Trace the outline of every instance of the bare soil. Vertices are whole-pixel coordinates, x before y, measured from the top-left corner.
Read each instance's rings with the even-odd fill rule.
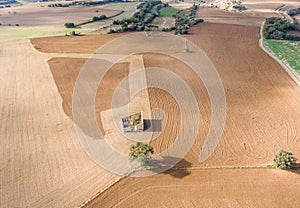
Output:
[[[180,166],[186,168],[195,167],[228,166],[258,166],[270,164],[275,153],[281,149],[287,149],[295,153],[295,157],[299,157],[300,142],[299,137],[299,113],[300,103],[299,96],[300,90],[278,64],[260,49],[258,45],[258,27],[253,26],[222,24],[204,23],[191,28],[190,33],[187,37],[204,50],[215,65],[221,77],[226,92],[227,108],[227,121],[221,141],[213,155],[203,163],[198,162],[199,154],[209,127],[210,117],[209,113],[210,109],[209,100],[201,80],[196,79],[192,72],[178,61],[166,56],[160,56],[156,54],[143,54],[145,67],[157,66],[167,68],[178,74],[191,86],[198,100],[202,121],[196,143]],[[286,177],[300,178],[298,174],[265,169],[253,170],[200,170],[188,169],[183,173],[173,170],[168,172],[171,176],[162,175],[140,179],[126,179],[113,187],[93,201],[90,207],[112,207],[118,201],[117,207],[127,207],[139,198],[136,203],[144,203],[149,204],[155,201],[165,205],[189,203],[189,206],[207,205],[218,206],[224,203],[233,206],[237,204],[247,204],[246,208],[256,206],[258,196],[263,199],[261,202],[267,207],[280,207],[281,203],[274,196],[279,194],[278,184],[284,184],[293,194],[294,201],[289,202],[291,206],[299,202],[297,198],[297,185],[293,182],[287,182]],[[163,131],[152,143],[156,152],[162,151],[174,141],[178,127],[178,109],[175,101],[167,92],[152,88],[148,90],[151,108],[161,108],[165,111],[168,122]],[[139,187],[135,189],[129,188],[140,182],[146,187],[153,183],[168,184],[151,189]],[[203,194],[203,189],[199,189],[199,184],[204,184],[210,193],[205,192],[210,200],[195,200],[199,195]],[[119,79],[113,78],[118,74],[113,74],[104,81],[115,86]],[[110,91],[107,91],[107,100],[97,108],[106,109],[111,99]],[[160,192],[169,186],[172,190],[172,199]],[[192,180],[185,183],[185,179],[179,181],[172,176],[181,178],[184,174],[191,174],[185,178]],[[229,190],[229,197],[221,197],[219,190],[224,190],[224,194]],[[217,173],[229,179],[220,178],[212,176]],[[60,83],[59,89],[66,85],[66,79]],[[278,174],[287,175],[278,179]],[[245,192],[239,191],[245,186]],[[278,182],[273,184],[275,177]],[[191,183],[200,179],[201,182]],[[126,76],[126,69],[124,74],[119,76]],[[81,68],[79,64],[74,67]],[[130,191],[136,190],[137,194]],[[185,186],[189,188],[185,192]],[[191,189],[196,191],[190,193]],[[111,87],[106,86],[113,91]]]
[[[115,38],[119,37],[123,34],[111,34],[109,35],[103,35],[99,36],[99,35],[76,36],[69,36],[49,37],[37,38],[31,39],[31,42],[36,49],[42,52],[49,53],[86,53],[91,54],[97,50],[102,45],[107,43]]]
[[[65,22],[72,22],[76,24],[82,23],[91,20],[95,16],[105,15],[108,17],[113,16],[121,12],[118,10],[112,10],[93,7],[80,6],[60,8],[61,7],[50,8],[46,6],[42,7],[35,4],[26,5],[17,7],[5,8],[0,10],[1,24],[4,25],[14,25],[18,24],[21,26],[59,26],[64,27]]]
[[[299,180],[299,171],[293,172],[263,169],[229,170],[206,169],[196,170],[190,167],[207,167],[223,165],[256,166],[270,164],[275,153],[281,149],[287,149],[295,153],[295,157],[299,157],[300,144],[298,127],[300,102],[299,97],[300,90],[280,66],[258,47],[258,27],[204,23],[191,29],[191,35],[186,36],[204,50],[214,63],[222,79],[226,93],[227,105],[227,120],[222,139],[214,154],[208,160],[201,164],[197,162],[205,133],[209,117],[204,118],[201,130],[203,135],[199,134],[197,141],[192,150],[179,165],[183,170],[173,169],[163,174],[145,178],[128,178],[117,184],[94,200],[88,207],[127,207],[133,204],[138,205],[145,204],[149,207],[165,206],[190,207],[205,207],[209,206],[220,207],[224,206],[259,207],[280,207],[284,206],[295,207],[299,202],[298,185],[294,182]],[[176,112],[172,113],[176,107],[165,92],[158,90],[149,90],[151,106],[159,106],[167,110],[169,117],[175,119],[172,128],[165,128],[163,136],[152,143],[158,153],[172,142],[173,135],[176,130]],[[172,70],[182,68],[166,57],[144,56],[145,66],[161,65]],[[284,195],[281,190],[289,190],[291,200],[283,202],[278,197]],[[205,95],[202,99],[204,112],[208,110]],[[198,83],[191,76],[187,75],[193,83]],[[194,89],[206,91],[200,87]],[[161,96],[167,99],[155,99]],[[198,96],[203,94],[198,92]],[[294,180],[286,179],[290,177]]]
[[[278,14],[274,12],[276,11],[268,12],[252,12],[248,11],[244,12],[238,12],[228,11],[211,8],[200,8],[197,12],[197,17],[200,18],[204,19],[205,22],[212,23],[234,24],[243,25],[255,26],[259,26],[264,19],[271,16],[278,16]]]
[[[299,173],[292,173],[278,170],[258,169],[249,169],[245,170],[237,169],[230,169],[224,170],[220,169],[196,170],[197,169],[190,170],[183,169],[179,170],[172,170],[165,173],[145,178],[126,178],[105,192],[85,207],[88,208],[113,207],[119,208],[124,207],[145,207],[149,208],[164,207],[193,207],[197,208],[201,207],[245,207],[249,208],[262,207],[297,207],[299,203],[299,193],[297,188],[300,184]],[[287,199],[282,197],[288,195]]]

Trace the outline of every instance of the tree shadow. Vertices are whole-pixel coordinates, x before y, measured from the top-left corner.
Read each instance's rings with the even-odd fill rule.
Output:
[[[147,132],[161,132],[162,130],[162,125],[161,120],[153,119],[145,119],[143,120],[144,126],[144,131]]]
[[[291,172],[299,175],[300,173],[300,163],[296,164],[296,167],[291,169],[287,169],[288,172]]]
[[[156,173],[166,174],[171,176],[177,178],[181,179],[191,174],[191,172],[187,169],[190,168],[192,164],[184,159],[181,159],[176,165],[172,167],[172,164],[176,163],[176,160],[177,162],[179,158],[171,157],[163,157],[163,159],[159,160],[152,160],[150,163],[151,166],[154,167],[151,171],[155,172]]]

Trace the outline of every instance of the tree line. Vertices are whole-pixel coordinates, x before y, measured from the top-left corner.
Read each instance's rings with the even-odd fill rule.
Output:
[[[133,17],[122,19],[124,20],[115,20],[112,25],[118,25],[121,27],[117,29],[110,29],[109,33],[114,33],[130,31],[137,31],[152,30],[158,26],[152,25],[151,24],[151,23],[155,18],[159,16],[159,11],[163,8],[168,6],[169,5],[160,1],[155,0],[153,1],[143,2],[137,6],[138,11],[134,13]]]
[[[155,0],[153,1],[143,2],[137,6],[138,11],[130,18],[126,18],[122,20],[117,20],[113,22],[114,25],[118,25],[121,27],[117,29],[110,29],[109,33],[114,33],[130,31],[149,31],[154,30],[159,27],[155,25],[150,25],[155,18],[160,16],[160,10],[164,8],[170,6],[166,3],[163,3],[159,0]],[[170,28],[164,28],[161,30],[165,32],[167,31],[171,31],[175,30],[175,34],[187,34],[190,26],[203,22],[203,19],[195,19],[197,8],[196,4],[190,8],[185,10],[181,10],[176,13],[173,17],[175,18],[175,26]]]
[[[126,0],[104,0],[102,1],[72,1],[74,2],[64,4],[60,3],[49,4],[48,7],[63,7],[80,6],[97,6],[106,4],[110,3],[125,2],[130,2]]]
[[[291,23],[284,19],[275,17],[271,17],[266,19],[265,24],[263,30],[263,35],[266,39],[285,40],[300,41],[300,36],[289,34],[287,33],[290,31],[299,31],[300,33],[300,25],[295,21],[292,23]]]
[[[185,10],[181,10],[176,13],[175,18],[175,34],[187,34],[188,32],[189,27],[195,25],[204,21],[203,19],[195,19],[197,8],[197,7],[198,6],[194,5],[190,8]]]

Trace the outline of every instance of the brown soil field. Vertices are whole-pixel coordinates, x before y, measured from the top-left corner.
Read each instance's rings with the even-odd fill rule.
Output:
[[[182,77],[193,89],[199,104],[202,120],[201,126],[197,140],[193,148],[181,163],[181,167],[189,167],[233,166],[257,166],[269,164],[277,151],[281,149],[287,149],[295,153],[295,157],[299,157],[300,142],[299,135],[299,113],[300,103],[299,96],[300,90],[278,64],[260,49],[258,45],[258,27],[241,25],[203,23],[191,29],[187,37],[205,51],[215,65],[221,77],[226,92],[227,108],[227,121],[221,141],[213,155],[203,163],[198,163],[199,153],[203,144],[203,140],[208,131],[209,115],[209,103],[206,91],[200,80],[195,80],[188,68],[172,58],[149,54],[143,54],[145,67],[162,66],[173,71]],[[281,193],[278,189],[278,184],[283,184],[292,194],[293,201],[287,202],[292,207],[299,202],[296,182],[299,178],[299,174],[274,170],[261,169],[235,170],[196,170],[192,169],[184,171],[191,175],[185,179],[179,180],[163,174],[151,177],[138,179],[126,179],[116,185],[93,201],[90,207],[127,207],[139,198],[138,203],[150,203],[155,201],[153,207],[159,203],[168,207],[173,204],[196,207],[200,204],[221,207],[223,203],[233,206],[237,204],[253,207],[257,206],[257,197],[261,197],[264,207],[281,207],[281,202],[275,199]],[[176,134],[177,112],[176,103],[165,91],[154,89],[148,89],[151,108],[161,107],[166,113],[168,119],[172,125],[167,124],[162,134],[152,142],[156,152],[160,152],[172,143]],[[59,73],[53,76],[57,83],[57,79],[61,79],[59,88],[60,94],[63,88],[67,87],[67,80],[59,77]],[[137,189],[127,188],[139,183],[146,187],[151,187],[151,184],[169,184],[165,186],[159,185],[154,189],[143,188],[137,185]],[[205,193],[199,186],[204,183],[203,189],[211,191],[207,194],[210,200],[199,200],[198,196]],[[117,78],[112,70],[107,82],[114,83],[121,79],[126,73]],[[108,90],[106,103],[100,105],[104,110],[109,104],[111,96]],[[172,170],[166,172],[181,178],[181,171]],[[65,62],[60,66],[68,65],[70,60],[59,59],[60,62]],[[51,70],[59,70],[59,66],[52,65],[50,60]],[[78,70],[83,62],[71,66]],[[164,189],[169,186],[173,190],[171,194]],[[295,181],[287,181],[286,177],[292,177]],[[225,194],[229,189],[230,197],[226,198]],[[219,189],[225,192],[219,196]],[[213,174],[221,174],[216,179]],[[240,191],[245,185],[245,193]],[[76,73],[67,77],[76,77]],[[199,176],[199,172],[203,174],[203,178]],[[196,190],[191,194],[190,189]],[[152,196],[148,202],[148,195]],[[224,174],[228,179],[224,179]],[[64,100],[68,98],[63,96]],[[236,178],[236,182],[232,182]]]
[[[66,36],[37,38],[31,39],[31,42],[36,49],[42,52],[49,53],[86,53],[91,54],[97,50],[100,46],[112,40],[121,36],[123,34],[111,34],[109,35],[103,35],[99,36],[99,35],[77,36]]]
[[[292,80],[287,76],[280,66],[259,49],[257,42],[258,40],[258,28],[254,27],[235,25],[205,23],[197,27],[192,28],[191,33],[188,37],[205,51],[215,64],[223,82],[226,91],[227,107],[227,121],[222,139],[219,147],[211,158],[203,164],[198,164],[198,155],[205,135],[208,129],[207,124],[210,119],[208,115],[209,110],[207,97],[205,98],[205,90],[203,86],[192,84],[193,83],[201,84],[199,80],[187,80],[196,77],[189,74],[186,66],[181,65],[174,60],[153,55],[143,55],[144,59],[145,67],[158,66],[163,66],[174,71],[186,80],[191,86],[197,98],[203,104],[198,108],[203,109],[203,129],[194,148],[187,157],[188,161],[198,166],[223,165],[264,165],[270,162],[274,154],[278,149],[283,148],[292,149],[295,153],[299,147],[298,132],[299,130],[297,126],[298,119],[299,101],[297,97],[299,93],[299,89],[294,87]],[[67,65],[78,69],[83,65],[67,62],[60,61],[62,69]],[[105,99],[107,103],[102,106],[95,106],[101,111],[106,109],[109,105],[112,95],[105,93],[109,97]],[[68,82],[63,76],[58,76],[63,87],[59,86],[59,88],[67,88]],[[112,83],[118,80],[114,78],[117,73],[110,75],[108,83]],[[74,81],[76,78],[76,73],[73,75],[68,74],[69,79]],[[179,73],[181,68],[186,68],[185,74]],[[167,135],[171,134],[172,129],[165,129]],[[282,86],[291,86],[283,92]],[[54,77],[57,83],[57,76],[61,73],[57,73]],[[154,98],[160,94],[153,93]],[[235,126],[237,121],[239,122],[239,127]],[[282,119],[283,111],[286,118]],[[66,100],[65,103],[70,103],[70,100]],[[225,33],[226,30],[226,35],[219,35]],[[282,110],[282,106],[287,106],[283,109]],[[68,89],[72,92],[72,88]],[[237,44],[237,39],[240,39]],[[126,73],[121,76],[126,76]],[[53,70],[53,66],[50,61]]]
[[[244,208],[271,207],[297,207],[299,204],[299,192],[297,188],[300,184],[299,173],[292,173],[283,171],[263,169],[249,169],[245,170],[237,169],[228,169],[224,170],[218,169],[187,170],[184,169],[180,170],[174,170],[151,177],[139,179],[135,178],[128,178],[124,179],[109,189],[85,207],[86,208],[115,207],[115,208],[128,207],[145,207],[149,208],[164,207],[201,207],[239,207]]]
[[[205,23],[191,29],[191,33],[188,37],[205,51],[212,60],[221,76],[226,91],[227,107],[227,120],[225,130],[220,143],[213,156],[203,164],[196,164],[201,144],[201,135],[198,139],[198,143],[179,165],[180,169],[175,168],[162,174],[144,178],[127,178],[116,184],[85,207],[225,207],[297,207],[300,202],[298,189],[299,171],[293,172],[264,169],[201,169],[189,168],[194,166],[239,165],[263,165],[270,162],[276,151],[280,149],[289,149],[299,157],[300,142],[298,121],[299,115],[300,101],[298,97],[300,91],[280,66],[258,47],[257,27]],[[174,104],[167,99],[155,99],[159,96],[168,97],[165,92],[149,90],[151,107],[169,105],[168,112],[174,110]],[[167,68],[172,68],[172,64],[166,59],[157,57],[153,56],[145,56],[145,66],[151,66],[151,63],[162,64]],[[162,148],[162,143],[152,143],[159,152]],[[165,131],[169,131],[165,140],[172,137],[172,131],[166,127]],[[286,196],[288,200],[281,200]]]
[[[82,23],[91,20],[95,16],[105,15],[108,17],[113,16],[121,12],[118,10],[114,10],[104,9],[93,7],[85,7],[81,6],[60,8],[58,7],[55,8],[41,7],[35,4],[30,4],[28,5],[1,9],[0,12],[1,24],[4,25],[10,25],[8,24],[14,25],[18,24],[21,26],[59,26],[63,27],[66,22],[72,22],[76,24]]]
[[[86,61],[86,59],[78,58],[53,58],[48,61],[52,74],[61,96],[63,101],[62,105],[64,110],[65,114],[72,118],[72,101],[73,91],[75,84],[77,78],[82,66]],[[95,107],[98,118],[99,126],[103,133],[104,133],[102,124],[100,116],[100,112],[110,109],[112,97],[114,90],[119,82],[128,75],[128,63],[122,63],[114,66],[105,76],[103,80],[100,84],[96,99],[101,99],[101,104],[99,101],[95,101],[97,105]]]

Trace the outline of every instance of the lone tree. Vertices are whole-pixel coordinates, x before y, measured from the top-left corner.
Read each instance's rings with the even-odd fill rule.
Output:
[[[274,163],[274,167],[282,169],[291,169],[296,167],[296,163],[297,159],[295,158],[291,152],[288,152],[284,150],[280,150],[276,155],[274,159],[273,158]]]
[[[140,142],[137,142],[137,143],[130,146],[130,148],[129,159],[132,161],[136,160],[140,163],[141,167],[147,167],[152,159],[151,154],[155,153],[154,152],[153,147],[149,144],[144,143]]]

